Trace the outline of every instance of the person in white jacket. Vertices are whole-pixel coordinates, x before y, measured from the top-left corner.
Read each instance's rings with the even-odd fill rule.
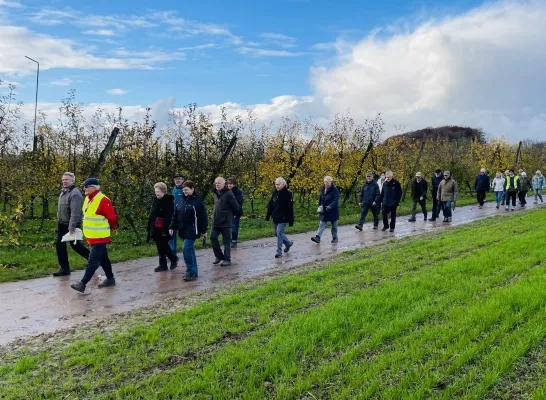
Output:
[[[496,202],[496,208],[499,209],[504,191],[505,182],[506,182],[504,177],[503,177],[501,172],[496,172],[496,176],[493,180],[491,184],[491,188],[492,188],[495,194]]]
[[[534,197],[535,199],[534,204],[538,204],[538,200],[539,198],[541,203],[543,202],[542,191],[546,186],[546,180],[544,176],[542,174],[540,170],[537,170],[535,175],[532,179],[532,187],[534,190]]]

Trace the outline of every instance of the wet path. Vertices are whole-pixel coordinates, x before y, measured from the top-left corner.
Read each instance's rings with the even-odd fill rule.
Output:
[[[492,202],[487,202],[482,210],[475,206],[456,208],[451,225],[442,223],[442,219],[433,223],[422,221],[422,215],[418,215],[418,221],[413,223],[407,222],[407,216],[400,217],[394,234],[371,229],[371,224],[365,224],[363,233],[358,231],[351,225],[339,227],[339,244],[332,244],[329,229],[325,231],[320,246],[310,241],[313,232],[288,236],[295,243],[291,250],[278,260],[274,258],[276,241],[274,237],[243,242],[232,253],[232,266],[225,268],[213,266],[214,256],[210,247],[197,251],[199,270],[199,280],[187,283],[182,280],[185,268],[179,268],[174,271],[156,273],[152,270],[157,264],[156,257],[118,263],[114,265],[117,287],[101,289],[95,288],[100,270],[89,284],[86,293],[82,295],[69,288],[70,283],[82,277],[83,271],[74,272],[71,276],[58,278],[49,277],[11,283],[0,284],[0,345],[19,338],[53,331],[77,325],[88,320],[137,309],[169,298],[207,289],[215,288],[272,272],[295,267],[312,261],[334,257],[338,253],[351,249],[379,244],[391,238],[413,235],[466,223],[494,215],[511,213],[503,209],[497,210]],[[535,208],[534,204],[528,204],[527,209]]]

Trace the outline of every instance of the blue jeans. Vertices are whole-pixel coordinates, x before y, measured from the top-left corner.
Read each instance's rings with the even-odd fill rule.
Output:
[[[174,230],[173,237],[169,242],[169,246],[170,246],[172,252],[176,255],[177,253],[177,232],[178,231]]]
[[[274,224],[275,234],[277,238],[277,249],[276,253],[279,255],[283,254],[282,253],[282,245],[283,243],[287,246],[291,245],[292,243],[287,237],[284,233],[287,225],[287,223],[280,223],[278,224]]]
[[[91,249],[86,269],[83,277],[81,280],[85,285],[90,281],[94,274],[97,269],[98,269],[101,265],[105,273],[107,279],[113,279],[114,275],[112,270],[112,266],[108,256],[107,248],[105,243],[100,244],[91,245]]]
[[[502,199],[502,197],[504,192],[502,191],[495,191],[495,196],[497,205],[500,206]]]
[[[316,236],[321,237],[327,225],[326,221],[321,220],[319,223],[319,226],[317,231]],[[332,239],[337,239],[338,227],[338,221],[333,221],[331,227]]]
[[[186,276],[198,275],[198,271],[196,255],[194,246],[195,240],[185,239],[183,241],[183,249],[182,249],[184,261],[185,261],[187,269],[186,270]]]
[[[237,243],[238,241],[238,236],[240,220],[240,217],[236,217],[234,216],[232,224],[232,233],[231,242],[233,243]]]
[[[452,201],[444,201],[446,202],[442,202],[443,208],[443,212],[444,218],[448,218],[452,217]]]

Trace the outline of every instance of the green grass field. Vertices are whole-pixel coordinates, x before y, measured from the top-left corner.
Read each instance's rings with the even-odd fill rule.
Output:
[[[2,354],[0,365],[0,398],[102,399],[175,398],[214,399],[460,399],[544,399],[546,395],[546,245],[546,209],[485,219],[447,230],[391,241],[384,245],[347,252],[333,260],[308,266],[300,270],[264,281],[240,285],[164,316],[154,318],[152,309],[145,324],[140,316],[119,321],[111,317],[112,331],[87,335],[84,339],[67,339],[47,346],[16,350]]]
[[[40,220],[29,220],[24,225],[21,236],[21,247],[0,247],[0,283],[41,277],[46,276],[58,269],[58,265],[55,250],[55,240],[56,220],[47,220],[43,229],[39,228]],[[112,243],[109,247],[109,256],[113,262],[118,262],[156,255],[157,251],[154,243],[146,244],[145,240],[146,232],[145,225],[141,225],[141,235],[142,243],[135,244],[135,235],[132,230],[122,229],[113,234]],[[263,215],[261,219],[250,219],[243,217],[240,228],[240,241],[272,236],[272,223],[264,220]],[[287,234],[310,231],[317,228],[318,220],[316,214],[308,215],[307,210],[296,207],[296,220],[294,226],[287,229]],[[340,212],[340,224],[349,224],[358,222],[360,214],[360,207],[348,203]],[[79,270],[85,268],[86,262],[78,255],[69,249],[69,258],[72,270]],[[411,202],[407,201],[401,204],[399,212],[401,216],[409,214],[411,207]],[[462,196],[457,205],[462,206],[475,203],[474,197]],[[256,202],[255,211],[265,214],[266,202]],[[196,248],[201,248],[201,241],[196,241]],[[181,241],[178,240],[179,251],[181,251]]]

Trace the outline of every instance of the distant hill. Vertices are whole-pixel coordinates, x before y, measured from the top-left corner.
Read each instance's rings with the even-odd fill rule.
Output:
[[[431,139],[446,138],[451,140],[462,139],[460,138],[476,139],[481,142],[485,142],[485,136],[482,130],[468,127],[452,126],[442,126],[444,127],[431,128],[431,127],[413,131],[407,132],[403,134],[392,136],[393,137],[405,137],[413,139]]]

